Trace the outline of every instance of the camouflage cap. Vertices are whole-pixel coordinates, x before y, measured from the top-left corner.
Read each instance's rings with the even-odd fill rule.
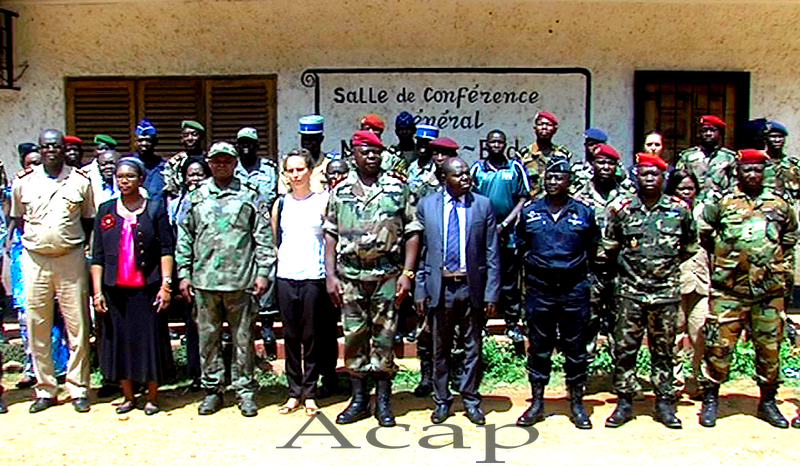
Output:
[[[217,155],[227,155],[238,158],[238,153],[235,147],[231,144],[227,142],[220,141],[213,144],[209,150],[207,157],[210,159]]]

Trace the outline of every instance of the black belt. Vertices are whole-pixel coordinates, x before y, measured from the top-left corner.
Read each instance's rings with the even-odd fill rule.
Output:
[[[467,275],[456,275],[454,276],[442,276],[442,282],[445,283],[466,283],[467,279]]]

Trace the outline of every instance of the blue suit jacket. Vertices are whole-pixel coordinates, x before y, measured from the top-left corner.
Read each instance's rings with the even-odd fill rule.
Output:
[[[486,302],[496,303],[498,299],[500,280],[499,250],[495,216],[488,197],[469,192],[466,196],[466,255],[467,281],[473,306],[481,310]],[[443,227],[443,189],[419,200],[416,213],[418,221],[424,226],[421,244],[422,255],[416,277],[415,300],[428,300],[429,307],[434,308],[438,306],[442,291],[442,274],[444,262]]]

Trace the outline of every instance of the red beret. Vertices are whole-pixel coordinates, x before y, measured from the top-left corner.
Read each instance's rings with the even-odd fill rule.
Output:
[[[593,151],[595,157],[602,155],[619,160],[620,156],[616,150],[611,146],[607,144],[603,143],[599,143],[594,146]]]
[[[557,126],[559,122],[557,118],[553,114],[548,111],[540,111],[542,112],[538,112],[535,116],[534,121],[535,122],[540,118],[544,118],[551,121],[553,124]]]
[[[353,135],[351,141],[351,146],[373,146],[377,147],[384,148],[384,145],[376,134],[371,131],[367,130],[357,130]]]
[[[658,167],[662,170],[666,170],[668,168],[668,164],[660,157],[656,155],[647,153],[636,153],[636,162],[638,166],[652,165]]]
[[[724,121],[720,118],[716,116],[712,115],[706,115],[700,117],[699,121],[700,125],[710,125],[715,127],[719,129],[724,129],[726,125]]]
[[[75,136],[67,135],[65,135],[63,139],[65,145],[83,145],[83,141],[79,138]]]
[[[768,160],[768,156],[764,151],[755,149],[744,149],[738,151],[736,157],[738,163],[743,164],[753,164],[764,163]]]
[[[385,129],[385,122],[378,116],[374,114],[368,114],[360,119],[360,125],[364,126],[365,125],[376,129],[383,130]]]
[[[459,148],[458,144],[453,139],[446,137],[440,137],[435,139],[429,143],[429,147],[437,147],[441,148],[454,150],[458,150]]]

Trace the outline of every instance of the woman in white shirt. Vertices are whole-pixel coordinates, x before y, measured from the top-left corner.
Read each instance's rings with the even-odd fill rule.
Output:
[[[274,202],[272,214],[273,235],[278,246],[276,295],[282,319],[286,358],[285,365],[289,388],[289,399],[279,409],[279,414],[287,414],[300,408],[303,399],[306,415],[313,416],[318,410],[316,403],[316,387],[320,372],[319,357],[322,351],[320,331],[324,330],[326,316],[320,315],[330,308],[324,304],[327,298],[325,282],[324,249],[322,226],[328,199],[327,192],[312,192],[310,183],[313,158],[306,149],[298,149],[287,154],[283,161],[283,169],[290,183],[291,191]]]

